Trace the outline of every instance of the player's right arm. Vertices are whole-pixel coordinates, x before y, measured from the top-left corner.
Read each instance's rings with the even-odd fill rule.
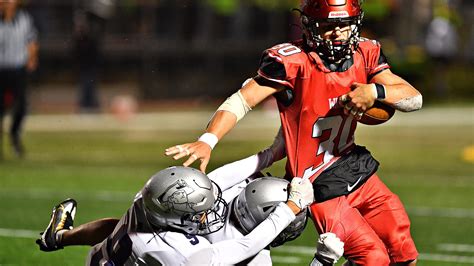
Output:
[[[166,148],[165,155],[172,156],[175,161],[184,157],[189,157],[182,165],[187,166],[200,159],[200,170],[204,173],[209,162],[213,146],[229,132],[230,132],[247,111],[256,106],[269,96],[281,90],[281,88],[277,88],[257,83],[255,79],[250,79],[237,93],[230,97],[223,105],[227,105],[222,110],[218,110],[211,119],[204,135],[197,142],[182,144]]]
[[[189,257],[188,258],[189,265],[195,265],[199,264],[208,265],[233,265],[252,257],[269,245],[278,234],[282,231],[295,219],[295,215],[291,208],[286,203],[280,203],[270,215],[248,234],[239,238],[225,240],[214,243],[210,246],[198,251]]]
[[[205,133],[196,142],[173,146],[167,149],[165,153],[168,156],[172,156],[176,160],[188,156],[183,165],[188,166],[198,159],[200,160],[200,168],[204,173],[209,161],[212,149],[218,141],[224,137],[237,123],[245,114],[269,96],[284,90],[292,90],[298,77],[308,72],[304,65],[309,61],[307,55],[298,47],[289,43],[284,43],[273,47],[265,51],[261,59],[260,66],[256,77],[245,82],[241,89],[226,100],[219,108],[209,123]]]

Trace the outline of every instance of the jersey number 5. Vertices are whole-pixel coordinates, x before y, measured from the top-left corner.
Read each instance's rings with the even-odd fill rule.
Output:
[[[190,234],[185,234],[185,237],[189,239],[190,240],[190,244],[195,245],[199,243],[199,239],[194,235]]]

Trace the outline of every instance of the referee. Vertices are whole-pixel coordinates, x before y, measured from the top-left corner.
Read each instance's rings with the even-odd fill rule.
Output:
[[[6,112],[7,106],[11,107],[12,121],[9,133],[9,137],[12,148],[15,155],[20,158],[24,155],[24,149],[21,140],[21,133],[22,123],[26,114],[27,104],[26,86],[28,73],[36,70],[38,63],[38,51],[37,32],[34,27],[32,19],[26,11],[19,9],[19,0],[0,0],[0,159],[3,159],[3,118]]]

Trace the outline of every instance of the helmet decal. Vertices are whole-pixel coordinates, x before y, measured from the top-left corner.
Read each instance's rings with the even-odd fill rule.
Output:
[[[344,18],[349,17],[349,15],[347,11],[331,11],[329,14],[328,18]]]
[[[330,5],[334,5],[336,6],[341,5],[345,5],[347,1],[348,0],[327,0],[328,4]]]
[[[196,190],[187,185],[186,181],[179,179],[166,190],[163,197],[164,200],[163,203],[168,209],[177,213],[190,212],[195,212],[195,210],[192,208],[197,204],[193,202],[189,202],[188,195],[192,194]]]

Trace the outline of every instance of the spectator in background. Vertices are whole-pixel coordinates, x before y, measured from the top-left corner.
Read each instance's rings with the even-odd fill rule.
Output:
[[[19,8],[20,0],[0,0],[0,134],[0,156],[2,156],[3,150],[2,140],[3,136],[3,118],[7,108],[7,102],[12,108],[12,121],[10,129],[10,140],[14,154],[18,157],[24,156],[24,148],[21,139],[21,130],[27,109],[27,95],[26,90],[28,73],[35,71],[38,65],[38,49],[37,32],[33,24],[32,18],[26,11]]]
[[[101,55],[101,43],[105,29],[105,22],[113,13],[113,9],[115,5],[115,1],[109,0],[82,0],[74,16],[74,52],[79,70],[79,107],[81,112],[91,112],[98,111],[100,105],[97,90],[97,82],[100,65]]]
[[[99,108],[99,104],[97,92],[97,82],[99,63],[100,59],[99,44],[100,35],[102,35],[102,24],[101,19],[83,10],[80,10],[75,13],[74,20],[74,55],[78,66],[79,78],[78,104],[81,112],[86,112],[97,111]]]
[[[447,0],[438,0],[434,2],[433,18],[428,27],[425,42],[426,50],[428,54],[434,62],[434,71],[435,83],[434,88],[437,97],[445,97],[448,93],[449,87],[448,83],[447,70],[449,66],[456,58],[459,47],[459,38],[457,30],[457,26],[460,25],[460,18],[454,7],[453,1]]]

